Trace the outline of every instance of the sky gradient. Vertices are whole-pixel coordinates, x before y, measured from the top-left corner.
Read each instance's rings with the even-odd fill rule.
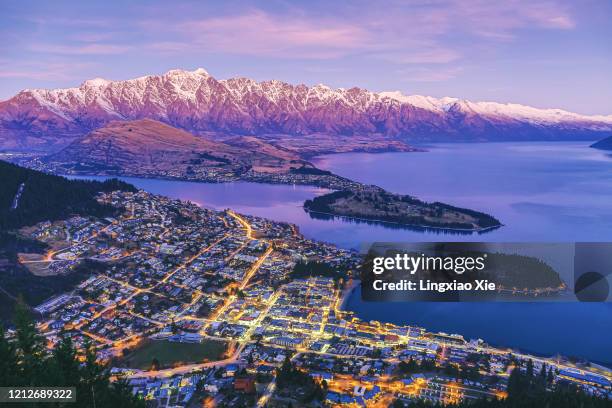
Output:
[[[560,108],[587,114],[612,114],[612,2],[591,0],[576,2],[557,0],[510,0],[501,2],[485,0],[384,1],[250,1],[197,2],[139,1],[124,2],[98,1],[22,1],[0,3],[0,100],[7,99],[22,89],[78,86],[84,80],[99,77],[116,80],[161,73],[174,68],[193,69],[203,67],[218,79],[242,75],[258,80],[274,79],[311,85],[323,83],[333,87],[361,87],[374,91],[398,90],[406,94],[459,97],[464,99],[519,103],[545,108]]]

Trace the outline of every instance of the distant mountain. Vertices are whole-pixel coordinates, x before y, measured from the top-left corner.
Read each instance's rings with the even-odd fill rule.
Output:
[[[92,173],[171,176],[180,173],[184,175],[195,168],[244,169],[253,168],[263,172],[287,171],[290,167],[311,166],[294,152],[273,146],[263,141],[250,137],[241,137],[227,140],[225,143],[206,139],[205,137],[195,136],[188,132],[154,120],[143,119],[131,121],[113,121],[106,125],[73,142],[65,148],[44,158],[44,162],[62,165],[65,170]]]
[[[591,145],[590,147],[602,150],[612,150],[612,136],[611,136],[604,139],[598,141]]]
[[[0,103],[0,148],[57,150],[84,135],[113,121],[144,119],[154,119],[198,135],[221,137],[245,135],[317,140],[319,135],[338,136],[341,141],[355,137],[377,140],[428,141],[546,140],[593,139],[612,135],[612,116],[584,116],[556,109],[538,109],[522,105],[467,101],[454,98],[434,98],[415,95],[405,96],[398,92],[373,93],[360,88],[332,89],[323,85],[312,86],[294,85],[274,80],[259,82],[245,78],[217,80],[201,68],[194,71],[172,70],[160,76],[155,75],[120,81],[97,79],[86,81],[77,88],[45,90],[41,89],[24,90],[8,100]]]
[[[40,221],[61,219],[76,214],[91,216],[103,216],[112,214],[114,209],[100,204],[94,199],[98,192],[120,190],[136,191],[134,187],[126,183],[113,179],[103,182],[79,180],[70,180],[63,177],[51,175],[5,162],[0,161],[0,218],[0,233],[8,229],[16,228],[27,225],[32,225]]]

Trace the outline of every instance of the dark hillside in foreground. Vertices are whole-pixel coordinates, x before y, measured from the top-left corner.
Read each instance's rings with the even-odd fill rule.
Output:
[[[50,175],[18,166],[0,160],[0,321],[10,319],[15,299],[20,297],[29,305],[36,305],[52,295],[70,290],[78,283],[87,278],[95,266],[90,263],[80,266],[71,274],[56,276],[38,276],[33,274],[19,263],[17,254],[21,252],[40,253],[46,249],[45,244],[20,236],[15,229],[47,220],[53,221],[66,218],[72,215],[95,216],[105,216],[114,214],[115,209],[97,202],[95,197],[99,192],[118,190],[136,191],[133,186],[115,179],[103,182],[80,180],[70,180],[63,177]]]
[[[114,209],[100,204],[94,198],[100,192],[118,190],[136,191],[134,187],[117,179],[113,179],[102,182],[82,180],[70,180],[64,177],[49,175],[41,172],[28,169],[0,160],[0,230],[13,229],[43,221],[65,218],[73,214],[100,216],[111,215]]]

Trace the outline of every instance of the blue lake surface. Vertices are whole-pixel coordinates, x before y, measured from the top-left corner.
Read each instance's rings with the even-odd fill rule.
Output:
[[[586,142],[535,143],[440,144],[425,146],[429,151],[421,153],[343,154],[318,157],[314,161],[320,167],[355,180],[380,186],[397,193],[410,194],[427,201],[440,201],[489,213],[505,224],[502,228],[483,234],[460,235],[437,231],[416,231],[341,219],[327,220],[312,219],[302,208],[303,201],[327,190],[310,187],[246,183],[208,184],[176,181],[124,178],[135,185],[150,192],[193,201],[204,206],[217,209],[231,208],[240,212],[297,224],[304,235],[310,238],[334,243],[342,247],[359,249],[364,243],[379,241],[413,242],[426,241],[551,242],[586,241],[612,241],[612,155],[590,148]],[[364,319],[419,325],[428,329],[462,334],[469,338],[481,338],[490,343],[546,355],[560,354],[577,356],[612,365],[612,303],[606,303],[372,303],[363,301],[356,290],[346,305]]]

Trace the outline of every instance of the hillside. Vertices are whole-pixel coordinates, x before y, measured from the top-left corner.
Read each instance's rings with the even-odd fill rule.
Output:
[[[417,95],[404,95],[399,92],[372,92],[358,87],[333,89],[324,85],[294,85],[275,80],[259,82],[246,78],[216,79],[203,69],[192,71],[172,70],[162,75],[151,75],[124,81],[89,80],[74,88],[56,89],[27,89],[0,104],[0,148],[56,151],[83,136],[114,121],[153,119],[198,135],[222,137],[246,135],[293,141],[321,143],[321,152],[328,152],[351,143],[353,138],[380,144],[380,148],[395,141],[489,141],[512,140],[593,140],[612,135],[612,116],[585,116],[557,109],[538,109],[517,104],[504,104],[492,102],[475,102],[454,98],[435,98]]]
[[[612,150],[612,136],[611,136],[601,140],[600,140],[592,144],[590,147],[602,150]]]
[[[42,253],[46,248],[46,244],[17,234],[16,230],[21,227],[32,225],[41,221],[65,219],[72,215],[93,216],[107,216],[116,214],[115,208],[98,203],[94,198],[99,192],[118,190],[136,190],[133,186],[115,179],[103,182],[79,180],[70,180],[63,177],[55,176],[24,168],[0,160],[0,238],[0,321],[10,318],[15,298],[20,296],[30,305],[38,304],[48,297],[71,289],[91,274],[91,267],[76,268],[74,272],[57,276],[35,276],[18,261],[18,253],[24,252],[33,253]]]
[[[77,169],[108,170],[114,170],[118,171],[133,166],[143,167],[147,169],[160,170],[179,163],[187,163],[192,160],[204,157],[206,161],[218,164],[225,164],[229,162],[238,160],[238,150],[221,143],[216,143],[193,135],[187,132],[153,120],[144,119],[135,121],[114,121],[105,126],[90,133],[83,138],[72,143],[68,147],[53,155],[47,157],[46,161],[70,163]]]
[[[24,168],[2,161],[0,161],[0,215],[0,231],[17,228],[26,225],[31,225],[41,221],[65,218],[72,214],[101,216],[112,214],[113,209],[99,204],[94,198],[100,191],[127,190],[134,190],[133,186],[117,180],[110,180],[103,182],[79,180],[69,180],[63,177],[55,176]]]
[[[135,175],[150,176],[183,176],[205,172],[233,172],[238,174],[252,168],[258,171],[269,172],[286,171],[291,166],[303,165],[307,164],[294,152],[276,147],[255,138],[243,137],[229,140],[225,143],[207,139],[148,118],[132,121],[114,121],[103,127],[93,131],[83,138],[72,143],[67,147],[54,154],[47,156],[44,161],[59,167],[65,171],[81,173]]]

